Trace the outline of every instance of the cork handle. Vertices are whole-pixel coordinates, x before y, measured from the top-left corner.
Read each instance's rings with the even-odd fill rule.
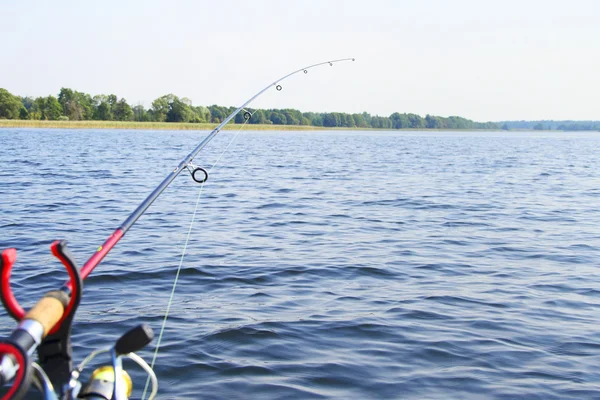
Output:
[[[62,317],[65,310],[65,307],[61,301],[54,297],[46,296],[41,299],[25,316],[24,319],[31,319],[40,323],[44,328],[44,337],[46,337],[48,333]]]

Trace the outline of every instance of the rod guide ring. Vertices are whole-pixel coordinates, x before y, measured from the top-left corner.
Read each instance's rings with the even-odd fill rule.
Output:
[[[195,167],[191,173],[192,177],[193,180],[198,183],[203,183],[207,181],[208,177],[208,172],[204,169],[200,167]],[[196,176],[197,173],[202,173],[203,177],[200,177],[202,178]]]

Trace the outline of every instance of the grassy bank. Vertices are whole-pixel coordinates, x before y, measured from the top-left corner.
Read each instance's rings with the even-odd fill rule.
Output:
[[[219,124],[209,123],[178,123],[156,122],[113,121],[52,121],[30,120],[6,120],[0,119],[0,128],[50,128],[73,129],[127,129],[150,130],[212,130]],[[278,125],[267,125],[247,124],[244,129],[249,130],[319,130],[324,128],[310,126]],[[243,125],[237,124],[228,124],[222,129],[227,130],[238,130]]]
[[[94,129],[147,130],[198,130],[209,131],[215,128],[219,124],[213,123],[188,123],[154,122],[116,121],[97,121],[93,120],[85,121],[57,121],[35,120],[14,120],[0,119],[0,129],[5,128],[48,128],[71,129]],[[465,131],[499,131],[499,129],[428,129],[422,128],[392,129],[364,128],[332,127],[304,126],[300,125],[248,124],[242,129],[246,130],[297,131],[332,130],[342,130],[347,131],[351,130],[368,131],[427,131],[431,132],[440,131],[452,131],[456,132]],[[222,130],[237,130],[241,128],[241,124],[228,123]],[[518,131],[528,131],[526,128]]]

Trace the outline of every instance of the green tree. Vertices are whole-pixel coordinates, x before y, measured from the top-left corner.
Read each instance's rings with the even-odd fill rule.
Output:
[[[250,120],[249,123],[254,124],[265,124],[272,123],[266,117],[264,111],[259,109],[254,111]]]
[[[416,114],[412,114],[410,113],[406,115],[409,121],[409,128],[416,129],[420,129],[425,127],[425,125],[424,121],[422,117]]]
[[[392,128],[395,129],[402,129],[403,127],[403,123],[402,116],[397,112],[394,113],[389,116],[391,117],[389,117],[392,123]]]
[[[167,113],[166,120],[168,122],[190,122],[194,117],[194,113],[189,104],[188,105],[189,101],[184,101],[176,96],[173,96],[172,100],[169,104],[169,109]]]
[[[289,125],[300,125],[301,114],[298,111],[289,109],[285,109],[280,112],[285,116],[286,124]]]
[[[311,125],[313,126],[317,126],[321,127],[324,126],[324,115],[322,114],[315,114],[310,118],[311,120]]]
[[[30,119],[29,118],[29,113],[27,109],[23,106],[20,110],[19,119],[24,120]]]
[[[51,96],[45,97],[39,97],[35,99],[29,112],[29,118],[36,120],[57,120],[62,117],[63,113],[62,106],[56,97],[49,95]]]
[[[437,129],[441,128],[441,124],[439,118],[431,115],[427,114],[425,118],[425,128],[432,129]]]
[[[390,119],[386,117],[374,116],[372,117],[371,118],[371,125],[373,128],[384,129],[391,129],[392,127],[392,123]]]
[[[171,100],[174,96],[171,94],[169,95],[165,95],[153,101],[151,110],[153,115],[154,121],[161,122],[166,121],[168,110],[169,112],[169,104]]]
[[[341,126],[341,122],[340,115],[339,113],[325,113],[323,119],[323,126],[326,127],[337,127]]]
[[[356,124],[352,115],[343,113],[342,115],[341,113],[342,126],[353,128],[351,127],[356,127]]]
[[[442,128],[453,129],[471,129],[475,128],[475,124],[470,120],[461,117],[455,116],[451,116],[447,118],[438,117],[442,123]]]
[[[30,120],[40,120],[41,118],[41,111],[39,105],[39,100],[37,100],[42,98],[35,98],[37,99],[33,99],[33,101],[29,110],[29,114],[28,116]]]
[[[363,115],[361,114],[353,114],[353,118],[357,127],[362,128],[367,128],[368,126],[368,125]]]
[[[211,114],[211,122],[215,123],[219,123],[223,121],[226,117],[228,114],[225,109],[225,108],[220,106],[214,105],[208,107],[209,110]]]
[[[85,93],[77,92],[67,88],[61,88],[59,93],[58,100],[62,107],[63,115],[67,116],[71,120],[85,120],[92,119],[93,115],[93,101],[90,95]]]
[[[143,105],[139,104],[132,108],[133,113],[135,121],[139,121],[144,122],[151,121],[151,116],[148,112],[144,107]]]
[[[32,107],[34,103],[35,99],[31,97],[21,97],[21,101],[26,110],[29,111]]]
[[[279,125],[285,125],[287,122],[285,115],[280,113],[276,111],[272,111],[269,116],[269,120],[274,124]]]
[[[118,99],[116,95],[114,94],[108,94],[110,95],[106,96],[106,100],[112,110],[114,108],[117,103]]]
[[[18,119],[21,114],[21,109],[24,107],[19,97],[13,95],[5,89],[0,88],[0,119]]]
[[[63,111],[61,105],[56,97],[50,95],[44,99],[44,108],[43,113],[44,119],[53,120],[58,120],[62,115]]]
[[[64,88],[61,88],[58,96],[58,99],[60,103],[63,108],[63,110],[65,110],[69,109],[70,104],[74,101],[74,92],[72,89],[66,88],[62,87]]]
[[[97,95],[92,98],[93,112],[93,119],[98,120],[114,120],[113,109],[116,103],[116,95]]]
[[[199,122],[201,123],[210,122],[211,118],[211,115],[210,111],[207,107],[201,106],[197,106],[199,107],[193,107],[193,109],[195,113],[196,120],[193,122]]]
[[[133,111],[129,105],[123,97],[122,99],[118,101],[114,107],[113,115],[115,120],[120,121],[128,121],[132,120],[134,115]]]
[[[114,118],[110,105],[106,102],[101,102],[98,106],[95,113],[95,118],[93,119],[102,120],[113,120]]]

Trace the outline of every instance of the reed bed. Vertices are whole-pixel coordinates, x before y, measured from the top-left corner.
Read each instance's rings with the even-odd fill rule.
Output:
[[[161,122],[110,121],[57,121],[35,120],[4,120],[0,119],[0,128],[49,128],[72,129],[119,129],[152,130],[212,130],[219,124],[213,123],[183,123]],[[284,125],[267,125],[249,124],[244,127],[245,130],[321,130],[324,128],[312,126]],[[229,123],[222,130],[236,130],[241,128],[242,124],[235,124]]]

